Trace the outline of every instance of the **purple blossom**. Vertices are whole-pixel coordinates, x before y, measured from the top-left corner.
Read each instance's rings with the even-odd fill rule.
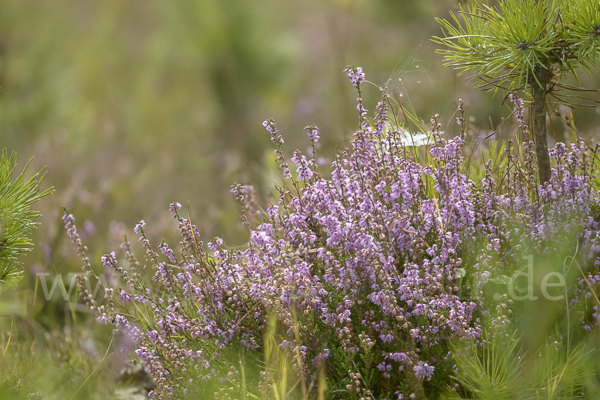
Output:
[[[221,247],[223,243],[223,239],[219,238],[214,238],[213,241],[209,242],[207,245],[212,251],[216,251]]]
[[[140,220],[138,224],[134,227],[134,232],[138,234],[140,234],[142,232],[143,228],[146,224],[147,223],[143,220]]]
[[[269,133],[270,133],[272,142],[277,144],[279,146],[283,145],[284,143],[283,137],[280,135],[278,135],[279,131],[276,127],[275,121],[272,119],[270,119],[263,122],[263,125]]]
[[[365,75],[363,72],[361,67],[356,67],[348,66],[343,72],[347,73],[348,78],[352,81],[353,86],[357,88],[364,81]]]
[[[62,219],[65,224],[65,228],[70,228],[74,222],[74,218],[73,214],[69,214],[65,212],[63,215]]]
[[[509,93],[508,97],[511,102],[516,105],[515,106],[514,111],[515,115],[515,119],[519,122],[519,126],[523,128],[523,127],[527,127],[526,126],[524,119],[524,101],[513,93]]]
[[[164,255],[168,257],[171,263],[176,263],[176,259],[173,250],[169,248],[167,244],[163,242],[158,246],[157,247]]]
[[[180,210],[182,206],[181,205],[179,202],[172,202],[174,203],[170,203],[169,207],[170,213],[174,215],[179,208]]]
[[[320,137],[320,133],[317,127],[313,125],[314,126],[307,126],[303,129],[309,132],[307,132],[309,138],[311,142],[317,143],[319,141]]]
[[[121,298],[125,303],[130,302],[131,302],[131,297],[124,291],[126,290],[121,290],[120,294]]]
[[[434,373],[435,367],[431,366],[426,363],[419,361],[419,362],[413,369],[415,372],[417,378],[422,380],[431,378],[431,377]]]
[[[107,268],[112,267],[110,268],[114,268],[117,264],[116,254],[113,250],[110,254],[106,254],[101,257],[101,261],[103,265]]]

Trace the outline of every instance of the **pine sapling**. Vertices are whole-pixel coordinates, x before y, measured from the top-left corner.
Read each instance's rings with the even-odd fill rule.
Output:
[[[600,3],[596,0],[500,0],[498,7],[476,4],[468,6],[466,10],[461,6],[460,16],[451,12],[451,20],[438,19],[445,37],[434,37],[433,41],[447,47],[438,51],[445,56],[445,64],[459,71],[459,75],[468,72],[473,72],[472,78],[478,78],[475,86],[486,90],[527,91],[531,101],[534,125],[534,135],[540,183],[545,184],[550,178],[550,160],[548,152],[546,123],[547,103],[551,98],[570,107],[574,105],[559,94],[562,89],[578,89],[571,86],[558,83],[560,79],[571,74],[577,78],[576,70],[590,71],[600,62]]]

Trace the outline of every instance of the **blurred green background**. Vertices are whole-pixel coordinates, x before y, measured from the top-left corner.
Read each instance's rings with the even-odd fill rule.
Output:
[[[156,224],[169,221],[164,212],[171,201],[189,204],[206,236],[218,235],[240,244],[244,238],[228,187],[235,181],[253,184],[264,190],[269,187],[272,147],[260,122],[274,116],[288,142],[287,149],[306,148],[308,143],[302,128],[315,122],[323,131],[323,155],[330,155],[355,128],[355,92],[342,71],[350,63],[363,67],[370,81],[382,86],[404,67],[411,73],[423,58],[422,68],[430,67],[423,90],[413,96],[417,111],[453,109],[453,72],[434,68],[439,59],[427,39],[438,31],[433,16],[441,16],[457,6],[456,1],[343,0],[331,1],[217,0],[177,1],[56,1],[43,3],[27,1],[4,1],[0,25],[0,128],[4,145],[25,160],[35,155],[33,168],[47,167],[46,185],[54,185],[58,192],[42,206],[48,210],[42,223],[56,218],[56,211],[62,205],[92,221],[104,236],[111,220],[123,222],[129,227],[142,217]],[[366,93],[373,105],[379,94],[375,87]]]
[[[101,254],[114,250],[139,219],[146,219],[151,238],[174,238],[175,226],[168,212],[169,202],[180,201],[197,222],[205,241],[218,235],[231,245],[242,245],[247,235],[240,223],[239,208],[228,191],[233,182],[254,184],[262,196],[268,196],[275,169],[269,136],[260,123],[273,116],[286,139],[285,150],[306,149],[309,145],[303,127],[315,123],[322,130],[321,156],[328,157],[347,143],[357,125],[356,93],[342,70],[349,64],[361,66],[374,86],[364,86],[366,105],[372,111],[381,95],[377,85],[410,99],[417,115],[425,121],[440,112],[449,132],[456,128],[453,116],[458,99],[463,97],[474,135],[484,137],[512,111],[499,105],[502,97],[472,90],[467,82],[443,66],[429,37],[442,34],[433,17],[447,17],[450,10],[458,11],[458,0],[142,0],[66,1],[1,0],[0,20],[0,133],[2,147],[18,152],[20,167],[33,156],[31,172],[46,167],[45,187],[54,186],[57,191],[36,206],[44,213],[34,237],[36,248],[25,260],[26,274],[18,290],[0,295],[0,328],[6,341],[12,331],[12,346],[22,363],[35,341],[38,354],[51,354],[58,370],[70,369],[70,375],[60,388],[75,387],[93,371],[107,346],[110,330],[99,329],[91,318],[77,317],[58,294],[49,303],[44,300],[34,273],[66,273],[80,271],[60,222],[63,205],[74,213],[93,261],[98,265]],[[575,122],[583,135],[600,135],[598,109],[576,109]],[[596,77],[584,77],[584,86],[598,88]]]

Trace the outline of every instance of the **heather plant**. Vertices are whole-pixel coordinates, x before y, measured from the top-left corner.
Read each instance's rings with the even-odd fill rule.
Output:
[[[454,390],[458,395],[475,392],[472,379],[478,365],[467,366],[464,349],[457,352],[457,343],[473,343],[473,353],[490,342],[486,333],[521,332],[528,312],[522,301],[514,301],[509,295],[533,302],[535,295],[509,279],[522,272],[524,257],[535,263],[536,271],[546,274],[564,272],[566,298],[559,305],[562,316],[537,336],[523,337],[519,351],[538,350],[557,328],[570,345],[599,323],[596,298],[600,264],[599,193],[592,187],[598,155],[581,140],[568,147],[559,142],[549,153],[556,165],[546,186],[537,185],[534,144],[526,141],[518,149],[509,141],[500,172],[489,159],[479,182],[466,178],[462,135],[453,138],[442,135],[439,115],[431,119],[429,158],[420,161],[402,139],[404,131],[386,95],[378,102],[374,119],[369,118],[360,94],[365,73],[351,66],[345,71],[358,92],[359,130],[355,132],[351,146],[336,154],[329,177],[320,173],[316,155],[321,133],[315,125],[305,128],[313,148],[311,158],[296,150],[288,161],[284,153],[284,139],[271,119],[263,123],[273,142],[282,180],[275,188],[276,201],[264,211],[254,202],[252,187],[234,183],[232,192],[242,208],[242,221],[250,232],[250,241],[241,249],[227,247],[219,237],[208,242],[206,252],[197,226],[182,213],[179,202],[169,207],[180,233],[180,243],[173,247],[163,241],[155,247],[146,234],[144,220],[134,228],[146,259],[139,261],[129,240],[122,244],[123,257],[112,252],[102,256],[103,273],[94,271],[71,215],[66,212],[63,217],[69,235],[82,259],[85,273],[78,284],[83,298],[100,323],[112,323],[122,337],[123,351],[133,353],[155,381],[152,397],[303,399],[376,399],[437,398]],[[104,289],[105,301],[99,303],[86,288],[86,280],[116,273],[121,284]],[[520,129],[529,130],[523,118],[523,100],[511,95]],[[552,262],[560,253],[570,257],[568,264]],[[508,352],[500,362],[508,369]],[[457,380],[457,371],[467,375]]]
[[[558,83],[560,79],[570,74],[576,75],[577,68],[589,72],[600,62],[600,4],[595,0],[500,0],[498,7],[477,4],[469,5],[466,10],[461,7],[461,19],[453,12],[451,20],[437,19],[443,29],[445,38],[435,37],[435,41],[448,47],[439,51],[445,55],[446,64],[463,73],[473,72],[473,78],[478,78],[476,86],[485,89],[502,89],[510,92],[527,89],[531,99],[537,161],[540,183],[546,183],[550,178],[551,170],[548,152],[546,117],[549,112],[547,103],[554,101],[572,105],[572,96],[560,93],[564,89],[578,89],[570,85]]]

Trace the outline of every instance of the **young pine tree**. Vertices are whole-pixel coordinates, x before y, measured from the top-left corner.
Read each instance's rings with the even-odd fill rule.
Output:
[[[29,179],[25,179],[24,176],[28,163],[22,172],[13,180],[13,174],[16,167],[16,153],[9,155],[4,150],[0,159],[0,291],[17,282],[22,272],[17,258],[30,250],[32,243],[28,236],[33,227],[38,224],[33,221],[40,213],[30,208],[36,201],[52,192],[52,188],[41,191],[39,184],[42,178],[41,171],[37,173]]]
[[[434,37],[434,41],[447,47],[438,51],[445,56],[445,64],[459,71],[459,75],[468,72],[473,72],[473,78],[479,78],[474,86],[484,89],[503,89],[510,92],[526,89],[531,100],[539,178],[542,184],[550,179],[550,162],[547,144],[546,116],[549,97],[569,105],[559,94],[559,90],[573,88],[558,81],[566,75],[575,74],[578,69],[589,72],[600,62],[600,2],[596,0],[500,0],[498,7],[491,7],[484,4],[469,5],[466,10],[461,6],[460,17],[451,12],[451,20],[437,19],[443,29],[444,37]]]

